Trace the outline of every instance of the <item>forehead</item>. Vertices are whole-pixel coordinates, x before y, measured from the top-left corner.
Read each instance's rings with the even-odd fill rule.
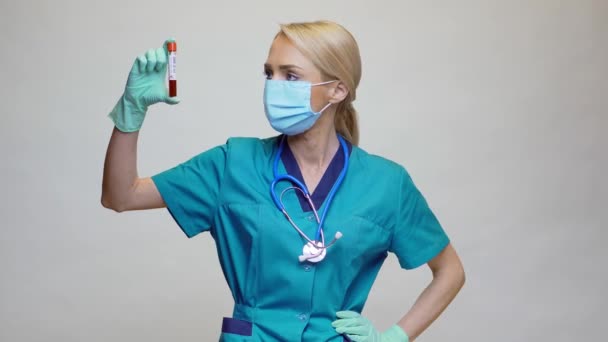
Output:
[[[314,70],[316,69],[312,62],[297,49],[290,40],[281,34],[274,39],[270,48],[266,63],[274,67],[277,67],[281,65],[293,64],[307,70]]]

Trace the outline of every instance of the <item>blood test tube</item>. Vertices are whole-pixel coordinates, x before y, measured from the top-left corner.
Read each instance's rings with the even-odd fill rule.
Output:
[[[169,97],[176,97],[177,95],[176,67],[176,42],[167,42],[167,49],[169,54],[168,65],[168,71],[169,93]]]

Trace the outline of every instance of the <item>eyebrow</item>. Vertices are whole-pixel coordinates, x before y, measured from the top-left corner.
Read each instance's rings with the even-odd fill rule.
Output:
[[[284,65],[279,65],[279,69],[282,70],[292,69],[294,68],[298,69],[303,70],[302,68],[296,65],[290,64],[286,64]],[[265,68],[270,69],[271,69],[271,65],[267,63],[265,63],[264,66]]]

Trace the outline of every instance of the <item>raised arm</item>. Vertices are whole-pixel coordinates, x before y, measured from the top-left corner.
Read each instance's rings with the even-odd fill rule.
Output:
[[[115,124],[106,153],[103,176],[101,202],[104,207],[120,212],[130,210],[139,210],[165,207],[165,203],[151,178],[139,178],[137,170],[137,140],[148,106],[160,102],[171,104],[179,104],[179,99],[168,96],[165,78],[168,52],[166,46],[167,40],[162,48],[148,50],[145,54],[138,56],[132,66],[124,92],[109,116]]]

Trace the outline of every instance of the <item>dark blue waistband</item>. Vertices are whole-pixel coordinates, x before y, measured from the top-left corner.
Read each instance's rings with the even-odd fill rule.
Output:
[[[222,324],[222,330],[221,328],[222,333],[228,333],[235,334],[243,336],[252,336],[252,323],[247,321],[228,317],[224,317]],[[345,336],[344,335],[343,340],[345,342],[353,342],[349,337]]]
[[[237,319],[233,318],[225,317],[224,316],[222,324],[222,333],[230,333],[245,336],[252,336],[252,323],[247,321]]]

